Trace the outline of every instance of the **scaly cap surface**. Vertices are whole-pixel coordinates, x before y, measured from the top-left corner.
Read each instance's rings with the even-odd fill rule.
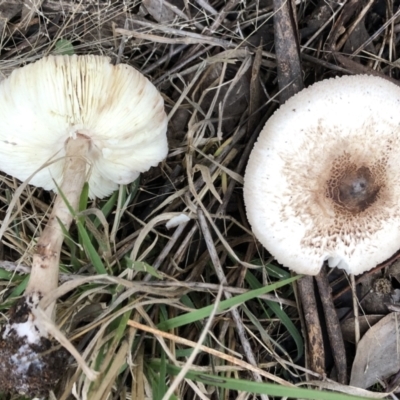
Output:
[[[247,215],[255,236],[280,263],[299,273],[314,275],[318,273],[324,261],[328,260],[330,267],[338,266],[353,274],[359,274],[372,268],[387,259],[400,248],[400,88],[393,84],[380,78],[365,76],[350,76],[322,81],[302,91],[284,104],[267,122],[251,154],[245,175],[244,192]]]

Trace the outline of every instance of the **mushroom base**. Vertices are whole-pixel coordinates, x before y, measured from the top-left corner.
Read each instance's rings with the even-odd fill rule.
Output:
[[[32,298],[23,297],[12,309],[9,322],[0,332],[0,392],[24,394],[33,397],[48,396],[49,391],[53,389],[65,372],[68,362],[69,353],[55,341],[48,338],[43,328],[39,326],[32,314],[32,307],[36,306]]]

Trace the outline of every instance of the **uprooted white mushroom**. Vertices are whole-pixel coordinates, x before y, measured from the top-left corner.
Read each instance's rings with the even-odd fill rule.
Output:
[[[255,236],[280,263],[299,273],[316,275],[326,260],[332,268],[337,266],[352,274],[359,274],[386,260],[400,248],[400,88],[380,77],[364,76],[350,76],[322,81],[300,92],[279,108],[266,124],[251,154],[245,175],[244,193],[247,215]]]
[[[88,180],[90,197],[104,197],[116,189],[118,185],[132,182],[142,172],[159,163],[168,153],[166,134],[167,121],[162,98],[154,86],[140,73],[128,65],[111,65],[109,58],[94,56],[58,56],[46,58],[13,72],[9,78],[0,83],[0,170],[23,180],[34,174],[29,183],[50,190],[55,190],[58,186],[72,208],[76,209],[84,183]],[[65,370],[64,353],[50,350],[52,346],[51,337],[35,313],[39,300],[58,286],[59,257],[64,235],[60,223],[68,230],[73,218],[62,198],[58,194],[47,225],[38,240],[33,258],[31,276],[23,297],[12,311],[9,322],[1,332],[0,341],[0,390],[35,395],[46,395]],[[53,304],[43,311],[50,317],[53,313]]]

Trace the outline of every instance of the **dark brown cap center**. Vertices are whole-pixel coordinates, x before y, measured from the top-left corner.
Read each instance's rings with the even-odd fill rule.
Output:
[[[336,204],[338,206],[354,214],[360,213],[365,210],[377,200],[381,186],[375,180],[374,175],[368,167],[363,166],[357,169],[353,164],[346,166],[340,175],[333,178],[327,183],[327,196],[333,200]]]

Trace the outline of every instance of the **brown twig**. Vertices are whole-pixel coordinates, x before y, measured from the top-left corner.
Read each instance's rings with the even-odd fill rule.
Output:
[[[298,92],[303,88],[303,84],[299,53],[299,49],[297,35],[295,31],[294,16],[290,1],[284,0],[274,0],[274,18],[275,40],[275,49],[277,61],[278,77],[278,81],[281,92],[279,97],[281,104]]]
[[[347,377],[347,363],[343,337],[341,329],[338,328],[340,325],[339,319],[335,309],[331,294],[331,288],[327,277],[326,266],[324,266],[315,278],[317,283],[325,317],[328,334],[333,356],[338,374],[338,382],[342,384],[346,384],[348,380]]]
[[[316,301],[314,289],[314,280],[312,276],[305,276],[298,281],[298,288],[307,329],[308,343],[309,350],[307,355],[309,359],[310,369],[322,375],[325,374],[325,354],[321,327],[319,317],[317,311]]]

